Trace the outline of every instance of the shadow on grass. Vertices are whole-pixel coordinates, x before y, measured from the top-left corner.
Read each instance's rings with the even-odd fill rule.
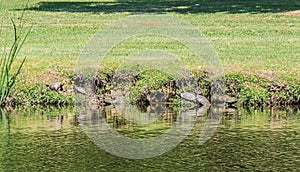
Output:
[[[114,2],[95,2],[97,1],[83,2],[78,1],[76,2],[69,2],[65,1],[55,2],[39,2],[36,7],[32,7],[25,9],[28,10],[42,11],[59,12],[85,12],[100,13],[98,12],[107,13],[123,12],[144,13],[164,13],[168,12],[187,13],[214,13],[218,12],[237,13],[274,13],[278,12],[291,11],[300,9],[300,0],[118,0]]]

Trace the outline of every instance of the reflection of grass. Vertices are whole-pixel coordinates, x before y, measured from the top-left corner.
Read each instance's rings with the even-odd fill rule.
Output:
[[[13,111],[9,111],[1,108],[0,121],[0,133],[8,128],[9,128],[11,133],[33,133],[40,132],[57,130],[61,130],[62,128],[67,129],[72,128],[75,120],[73,115],[75,110],[70,107],[62,109],[56,108],[48,108],[38,109],[40,108],[32,109],[25,109]],[[3,115],[1,119],[2,113]],[[9,118],[5,117],[9,116]],[[10,126],[7,125],[10,124]]]
[[[151,137],[155,137],[165,133],[169,129],[171,128],[170,124],[166,123],[166,121],[162,120],[157,120],[159,121],[155,121],[155,123],[147,124],[144,125],[140,124],[131,124],[127,126],[124,126],[120,128],[116,129],[119,132],[127,137],[138,139],[145,139]]]
[[[300,29],[299,16],[295,15],[289,15],[279,11],[290,10],[294,10],[299,7],[299,2],[287,0],[278,2],[278,4],[273,4],[268,1],[244,1],[237,4],[236,1],[201,1],[199,9],[192,5],[200,2],[192,1],[173,1],[168,4],[166,0],[161,5],[152,1],[134,1],[126,4],[125,1],[112,1],[111,6],[99,6],[99,8],[78,5],[71,13],[74,3],[68,0],[64,2],[69,6],[62,6],[54,2],[41,3],[37,0],[31,0],[28,8],[33,7],[26,16],[26,20],[25,27],[34,25],[34,29],[31,34],[30,38],[20,54],[21,58],[28,57],[27,62],[24,66],[25,70],[21,73],[17,88],[31,87],[32,84],[56,81],[63,81],[68,80],[72,73],[74,67],[82,49],[89,40],[91,36],[99,31],[99,28],[103,27],[120,18],[132,14],[129,9],[136,9],[135,12],[138,12],[140,7],[144,2],[148,4],[145,8],[157,6],[155,12],[162,11],[190,22],[208,37],[222,60],[226,74],[237,72],[256,74],[265,77],[282,81],[292,81],[299,80],[300,76],[300,60],[299,55],[300,39],[299,41]],[[21,0],[15,1],[6,1],[2,2],[3,8],[1,16],[19,16],[20,11],[13,9],[22,9]],[[133,45],[141,46],[141,39],[137,39],[129,40],[118,49],[110,53],[111,56],[122,55],[117,53],[123,53],[130,52],[136,49]],[[4,18],[2,23],[2,35],[9,34],[10,25],[8,20]],[[166,49],[170,47],[171,51],[178,49],[178,45],[174,44],[162,45],[164,44],[158,44],[159,49]],[[1,40],[0,46],[7,44],[9,40]],[[162,39],[148,41],[164,43]],[[77,12],[82,8],[88,10],[87,12]],[[189,9],[179,8],[174,7],[189,6]],[[191,57],[184,51],[181,53],[187,57]],[[54,10],[59,7],[63,7],[65,10]],[[90,1],[83,0],[81,4]],[[112,6],[121,4],[124,2],[122,6]],[[105,4],[106,1],[98,1]],[[95,9],[95,11],[89,10],[89,8]],[[105,10],[110,11],[107,14]]]
[[[231,114],[227,116],[224,116],[220,126],[223,126],[231,128],[240,128],[254,130],[282,129],[286,129],[287,126],[299,126],[299,115],[300,111],[295,108],[286,108],[288,107],[281,109],[277,108],[263,109],[265,110],[260,109],[256,109],[252,108],[248,109],[238,109],[238,113],[234,114]],[[247,114],[245,115],[239,115],[241,114]]]
[[[158,114],[151,113],[148,111],[142,115],[140,111],[136,110],[135,106],[129,105],[126,108],[126,112],[120,112],[115,109],[111,107],[107,107],[103,110],[101,115],[105,116],[106,121],[110,127],[124,135],[128,137],[135,138],[145,138],[154,137],[164,133],[170,129],[176,120],[176,116],[179,114],[170,108],[166,108],[165,111],[158,115]],[[145,119],[139,119],[143,117]]]

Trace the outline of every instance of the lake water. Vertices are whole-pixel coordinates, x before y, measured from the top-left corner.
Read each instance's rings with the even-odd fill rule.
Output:
[[[127,159],[110,154],[99,147],[89,136],[81,123],[82,119],[75,118],[75,111],[72,107],[63,109],[46,109],[31,111],[16,111],[10,112],[9,118],[5,118],[6,111],[1,115],[0,122],[0,171],[298,171],[300,166],[300,111],[295,108],[269,109],[231,109],[220,118],[219,124],[215,125],[210,137],[205,143],[199,145],[200,134],[209,118],[206,113],[194,119],[193,128],[186,138],[173,149],[159,156],[145,159]],[[96,119],[104,119],[110,127],[124,136],[136,139],[147,139],[167,132],[178,119],[176,111],[169,109],[157,115],[142,113],[141,120],[156,119],[150,124],[136,124],[132,122],[131,117],[117,115],[114,108],[100,109]]]

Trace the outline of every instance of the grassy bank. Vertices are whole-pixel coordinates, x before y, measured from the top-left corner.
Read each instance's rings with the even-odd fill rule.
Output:
[[[198,1],[150,1],[136,0],[130,1],[106,0],[92,1],[82,0],[81,2],[69,0],[63,2],[50,0],[46,2],[35,0],[30,0],[25,17],[26,27],[34,27],[20,54],[20,59],[28,57],[18,80],[13,94],[17,103],[34,104],[67,104],[72,102],[72,94],[60,94],[54,91],[47,90],[45,84],[57,81],[65,83],[65,90],[71,89],[72,79],[74,75],[74,69],[80,56],[81,51],[92,36],[98,32],[104,27],[121,18],[134,14],[145,13],[165,13],[188,21],[203,33],[204,33],[215,48],[222,62],[227,82],[229,86],[228,94],[239,98],[242,103],[251,105],[258,104],[265,104],[272,99],[283,104],[293,97],[298,97],[299,104],[300,62],[300,29],[299,14],[300,4],[297,0],[271,1],[244,1],[237,3],[231,0],[223,1],[214,0]],[[1,47],[10,43],[12,39],[2,39],[3,34],[6,38],[12,38],[11,26],[9,16],[16,20],[21,15],[24,4],[22,0],[10,1],[6,0],[1,2]],[[131,51],[130,46],[124,46],[124,51]],[[137,44],[141,42],[132,40],[132,44]]]

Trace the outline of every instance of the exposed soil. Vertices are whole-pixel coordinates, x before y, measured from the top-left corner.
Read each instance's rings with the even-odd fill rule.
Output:
[[[285,13],[288,15],[298,15],[296,16],[300,15],[300,10],[295,10],[293,11],[289,11]]]

